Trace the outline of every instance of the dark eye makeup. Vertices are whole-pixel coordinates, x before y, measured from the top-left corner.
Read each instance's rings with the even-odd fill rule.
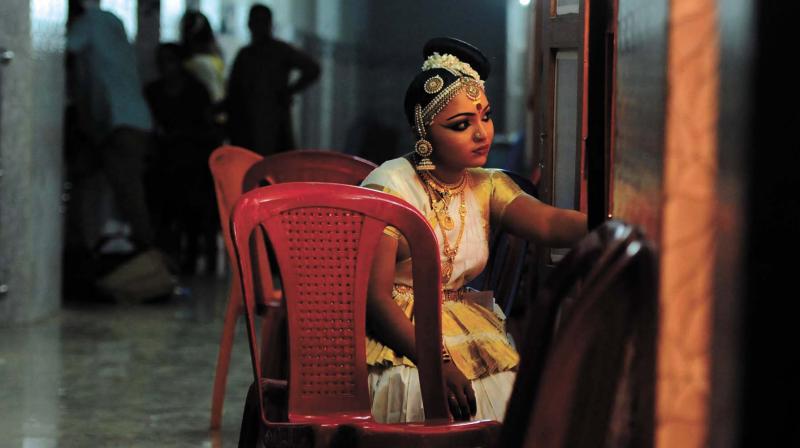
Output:
[[[458,132],[466,130],[470,127],[470,119],[464,119],[450,123],[443,125],[447,128]],[[482,121],[487,122],[493,118],[491,117],[492,113],[491,108],[486,108],[481,118]],[[474,114],[465,114],[463,115],[474,116]]]
[[[461,131],[466,130],[469,126],[469,120],[461,120],[456,122],[447,124],[445,127],[449,129],[457,131]]]

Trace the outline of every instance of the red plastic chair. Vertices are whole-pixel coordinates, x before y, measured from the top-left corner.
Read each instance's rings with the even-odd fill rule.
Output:
[[[353,185],[358,185],[377,165],[367,160],[351,155],[331,151],[313,150],[293,150],[268,156],[251,168],[245,176],[245,192],[257,186],[271,185],[288,182],[326,182]]]
[[[592,447],[600,445],[648,447],[653,445],[655,350],[657,303],[656,256],[642,234],[630,226],[616,221],[604,224],[581,241],[561,262],[551,274],[531,310],[515,387],[510,399],[499,447]],[[625,360],[632,353],[632,363]]]
[[[214,180],[218,209],[223,237],[231,266],[235,266],[235,255],[230,236],[230,230],[228,225],[234,204],[244,192],[242,188],[245,175],[250,168],[264,158],[260,155],[242,148],[230,146],[224,146],[214,150],[209,159],[209,166]],[[212,395],[211,421],[210,426],[212,430],[220,427],[225,390],[236,324],[238,317],[243,311],[241,291],[241,282],[235,278],[231,281],[226,309]],[[275,294],[270,294],[269,298],[275,298]]]
[[[290,151],[265,157],[243,148],[232,146],[221,146],[210,155],[209,164],[214,180],[219,214],[224,239],[231,266],[235,266],[235,258],[228,225],[234,204],[244,193],[261,185],[269,185],[282,182],[309,180],[357,185],[377,166],[371,162],[354,156],[329,151],[307,150]],[[210,429],[216,429],[220,427],[231,352],[237,320],[243,309],[238,273],[234,269],[224,321],[212,395]],[[259,309],[262,318],[262,344],[266,347],[272,345],[272,341],[279,338],[281,329],[276,326],[282,319],[279,306],[282,292],[274,287],[272,276],[258,277]],[[257,239],[254,244],[258,247],[257,257],[259,269],[270,272],[269,260],[263,239]],[[264,362],[275,371],[280,371],[280,355],[273,352]]]
[[[242,285],[261,432],[259,438],[274,441],[288,430],[312,427],[312,433],[298,436],[314,442],[310,446],[324,446],[332,440],[333,434],[345,428],[352,444],[359,446],[489,446],[499,427],[499,423],[486,421],[453,423],[448,410],[442,373],[441,340],[440,263],[435,236],[427,221],[413,206],[391,195],[360,187],[321,183],[286,183],[252,191],[243,196],[233,212],[231,225]],[[373,422],[368,391],[365,339],[366,292],[375,249],[386,225],[396,226],[409,242],[413,262],[417,355],[426,422],[414,424],[381,424]],[[259,226],[264,229],[275,251],[283,284],[289,339],[288,422],[281,423],[268,419],[265,390],[270,383],[262,380],[261,354],[257,344],[254,316],[256,309],[250,239]]]

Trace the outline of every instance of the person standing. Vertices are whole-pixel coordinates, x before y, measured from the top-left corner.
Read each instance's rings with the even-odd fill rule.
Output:
[[[145,160],[150,144],[152,121],[148,107],[143,97],[134,49],[128,40],[123,24],[114,14],[100,9],[96,1],[86,0],[76,11],[67,33],[67,49],[70,59],[73,96],[77,106],[77,122],[83,133],[88,136],[94,147],[99,164],[110,185],[117,209],[131,227],[131,240],[138,249],[147,248],[153,244],[154,236],[146,203],[143,177]]]
[[[231,143],[266,155],[295,148],[292,128],[290,108],[292,96],[311,85],[320,75],[319,64],[307,54],[282,41],[274,38],[272,32],[272,12],[268,7],[258,4],[251,7],[248,24],[252,38],[251,44],[245,47],[237,54],[228,82],[228,121]],[[290,75],[294,69],[301,73],[295,82],[290,82]]]
[[[183,66],[182,47],[174,43],[162,43],[157,48],[156,59],[160,77],[146,86],[145,95],[152,112],[156,129],[155,136],[156,150],[152,159],[155,163],[149,168],[148,185],[149,198],[156,225],[156,244],[179,262],[182,274],[193,274],[200,249],[204,249],[207,267],[212,271],[216,257],[216,237],[218,229],[213,183],[208,166],[209,155],[221,142],[213,118],[212,104],[206,88]]]
[[[226,96],[225,87],[225,65],[223,57],[212,28],[206,16],[197,10],[190,10],[185,13],[180,22],[182,52],[183,51],[185,57],[184,68],[202,84],[206,89],[213,106],[213,113],[214,121],[220,128],[219,144],[222,142],[222,128],[225,123],[224,102]]]

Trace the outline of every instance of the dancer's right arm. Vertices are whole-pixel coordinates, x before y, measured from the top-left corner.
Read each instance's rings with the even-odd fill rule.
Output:
[[[375,253],[367,294],[367,324],[376,339],[390,348],[398,354],[405,356],[416,363],[415,337],[414,328],[411,322],[392,298],[392,290],[394,282],[395,268],[398,250],[398,239],[385,234],[381,238]]]

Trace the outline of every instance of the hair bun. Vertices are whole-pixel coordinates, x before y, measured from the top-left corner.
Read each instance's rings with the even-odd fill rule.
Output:
[[[439,37],[430,39],[424,46],[423,51],[423,58],[426,59],[434,53],[445,54],[451,54],[460,60],[470,65],[479,75],[481,79],[485,81],[489,77],[491,67],[489,61],[483,53],[476,47],[464,41],[450,37]]]

